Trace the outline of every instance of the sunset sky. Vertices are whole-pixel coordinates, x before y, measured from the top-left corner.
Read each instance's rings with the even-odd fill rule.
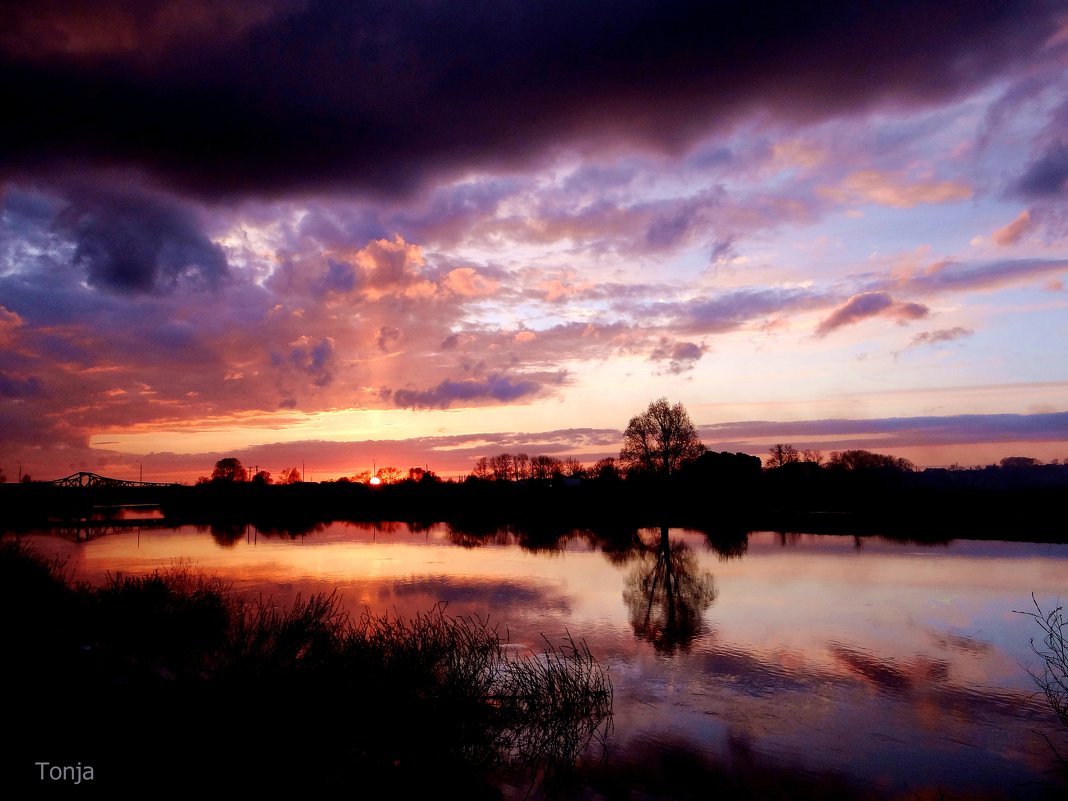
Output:
[[[305,463],[309,479],[326,479],[388,464],[462,475],[479,456],[509,451],[593,459],[618,453],[626,421],[660,396],[684,403],[709,448],[763,454],[777,441],[829,451],[859,446],[933,465],[988,463],[1012,454],[1068,460],[1068,2],[1038,2],[726,3],[634,2],[314,2],[310,0],[43,0],[0,2],[0,471],[47,480],[85,469],[117,477],[193,481],[226,455],[274,472]]]

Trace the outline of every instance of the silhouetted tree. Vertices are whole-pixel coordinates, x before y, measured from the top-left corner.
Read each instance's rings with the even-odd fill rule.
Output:
[[[265,470],[261,470],[252,475],[252,483],[260,485],[268,485],[272,483],[271,473]]]
[[[235,482],[243,482],[247,480],[247,470],[241,463],[239,459],[232,457],[227,457],[216,462],[211,478],[213,480]]]
[[[620,477],[620,472],[617,466],[615,458],[607,457],[597,461],[589,471],[589,475],[594,478],[601,480],[618,480]]]
[[[480,457],[476,462],[471,475],[476,478],[484,480],[489,479],[492,475],[492,470],[487,457]]]
[[[500,481],[510,480],[512,477],[512,456],[507,453],[501,453],[494,457],[490,461],[490,465],[494,479]]]
[[[802,451],[802,461],[806,463],[813,464],[818,466],[822,465],[824,458],[821,451],[817,449],[806,449]]]
[[[586,470],[583,464],[579,460],[569,456],[564,459],[562,468],[564,476],[575,478],[584,478],[586,475]]]
[[[624,433],[624,440],[620,455],[620,462],[627,471],[652,473],[665,477],[671,477],[686,463],[700,456],[705,449],[689,416],[681,403],[670,405],[665,397],[650,403],[647,410],[631,419]]]
[[[769,455],[767,465],[770,468],[777,468],[785,466],[787,464],[797,463],[801,461],[801,455],[794,446],[787,444],[777,444],[769,449]]]
[[[401,472],[395,467],[391,466],[387,466],[382,468],[378,469],[377,474],[382,483],[387,484],[394,484],[399,482],[401,478]]]
[[[518,481],[524,480],[530,477],[529,469],[530,461],[529,456],[525,453],[519,453],[512,456],[513,469],[515,480]]]
[[[538,455],[531,458],[530,463],[530,474],[532,479],[539,480],[546,480],[562,474],[563,468],[563,463],[558,458],[546,455]]]
[[[680,475],[691,482],[713,484],[720,489],[726,489],[733,492],[753,489],[761,482],[762,465],[759,457],[741,453],[719,452],[706,450],[700,457],[687,465]]]
[[[1037,466],[1039,463],[1038,459],[1030,457],[1014,456],[1010,457],[1006,457],[1000,460],[1000,466],[1004,469],[1019,469]]]
[[[866,470],[885,469],[911,473],[915,468],[914,464],[906,459],[872,452],[860,449],[854,449],[841,452],[836,451],[831,453],[830,465],[836,468],[848,470]]]
[[[280,478],[280,483],[287,484],[291,484],[300,483],[302,479],[300,471],[296,466],[282,470]]]
[[[627,580],[623,595],[629,611],[630,623],[636,635],[652,643],[657,650],[670,653],[679,647],[686,649],[701,632],[703,614],[717,597],[713,576],[710,572],[699,573],[694,553],[683,541],[671,542],[668,535],[668,528],[662,527],[656,547],[643,553]]]

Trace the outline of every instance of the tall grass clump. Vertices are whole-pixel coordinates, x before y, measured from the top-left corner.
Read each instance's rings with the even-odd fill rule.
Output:
[[[539,773],[552,780],[559,771],[569,769],[592,742],[604,746],[610,727],[613,693],[608,675],[594,658],[584,642],[578,642],[568,633],[558,647],[546,639],[543,653],[504,659],[497,667],[491,697],[501,710],[504,723],[499,734],[498,746],[503,748],[512,762],[520,765],[533,776]]]

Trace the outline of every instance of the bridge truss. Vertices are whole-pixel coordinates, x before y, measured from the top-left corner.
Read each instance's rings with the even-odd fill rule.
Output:
[[[51,485],[67,487],[168,487],[177,485],[165,483],[136,481],[111,478],[89,472],[81,471],[69,476],[51,481]]]

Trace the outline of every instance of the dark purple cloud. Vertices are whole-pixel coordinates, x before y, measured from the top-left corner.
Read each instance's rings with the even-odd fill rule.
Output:
[[[0,371],[0,397],[20,399],[33,397],[39,394],[41,390],[40,381],[36,376],[20,377],[9,376]]]
[[[299,370],[311,377],[315,386],[323,387],[330,384],[333,379],[336,368],[334,363],[335,345],[333,338],[324,337],[315,342],[305,337],[292,345],[288,355],[288,362]]]
[[[734,245],[735,241],[735,236],[729,236],[713,243],[711,250],[709,262],[714,266],[726,262],[735,255]]]
[[[1068,192],[1068,145],[1063,140],[1052,143],[1045,151],[1039,159],[1032,163],[1014,187],[1018,194],[1030,199],[1042,199],[1061,196]]]
[[[706,444],[714,448],[746,443],[751,446],[764,441],[791,441],[796,447],[831,448],[870,447],[859,443],[857,437],[879,435],[875,449],[905,447],[1024,441],[1068,441],[1068,411],[1042,414],[1010,414],[934,416],[872,419],[865,420],[831,419],[790,422],[749,421],[699,426],[699,434]]]
[[[544,385],[535,380],[525,379],[514,379],[510,376],[495,374],[482,379],[446,380],[431,388],[423,390],[397,389],[390,394],[396,406],[404,408],[446,408],[456,403],[474,402],[481,406],[487,401],[510,402],[539,395],[544,389]]]
[[[726,292],[711,298],[697,298],[691,301],[638,305],[630,310],[639,317],[651,317],[666,319],[679,330],[696,333],[719,333],[733,330],[754,319],[761,319],[789,312],[823,307],[835,302],[835,296],[823,291],[804,288],[774,288],[764,289],[747,287]]]
[[[673,342],[666,338],[662,338],[650,355],[650,361],[667,362],[666,372],[676,375],[692,370],[697,361],[701,359],[705,352],[705,347],[692,342]]]
[[[52,187],[46,192],[12,188],[4,194],[2,206],[6,219],[4,236],[34,245],[37,253],[55,251],[60,244],[70,249],[71,256],[60,256],[69,267],[82,273],[90,286],[120,294],[171,292],[178,288],[208,289],[217,287],[228,275],[228,265],[223,250],[204,233],[201,222],[187,204],[141,190],[106,189],[79,181]],[[26,250],[8,257],[13,268],[24,271],[45,266],[40,258],[29,258]]]
[[[931,266],[924,271],[900,280],[880,280],[870,285],[876,295],[884,288],[902,289],[915,293],[935,293],[947,291],[958,291],[996,286],[1051,272],[1059,272],[1068,268],[1068,259],[1016,259],[974,264],[951,262],[942,262]]]
[[[333,261],[329,261],[326,272],[322,279],[321,288],[324,293],[335,292],[341,294],[347,294],[355,289],[357,280],[355,268],[350,264]]]
[[[106,2],[93,15],[76,3],[5,4],[5,31],[0,37],[0,100],[6,115],[0,134],[0,165],[11,172],[69,163],[143,168],[172,184],[211,196],[329,186],[389,194],[415,187],[431,173],[475,166],[488,169],[530,157],[562,139],[627,140],[676,151],[713,126],[760,105],[795,120],[811,120],[884,102],[929,103],[975,88],[1038,51],[1055,29],[1056,4],[1037,0],[992,0],[939,4],[908,0],[860,5],[840,0],[808,5],[633,0],[610,4],[506,1],[476,5],[399,3],[383,0],[352,4],[313,0],[260,4],[205,1],[194,16],[176,2]]]
[[[180,280],[190,280],[202,285],[213,286],[227,272],[227,265],[221,249],[201,233],[194,222],[180,209],[146,199],[103,194],[76,198],[57,218],[57,228],[76,243],[74,265],[85,269],[90,285],[119,292],[165,291],[174,288]]]

